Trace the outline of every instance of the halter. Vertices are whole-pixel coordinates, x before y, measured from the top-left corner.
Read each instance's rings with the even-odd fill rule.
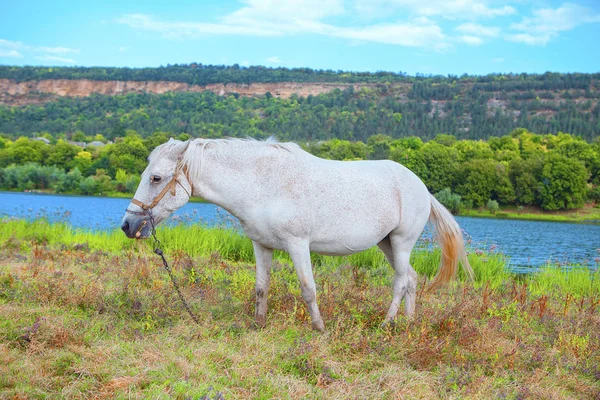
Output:
[[[150,204],[146,204],[134,198],[130,202],[140,207],[144,211],[134,211],[127,208],[126,212],[137,215],[149,215],[152,219],[152,214],[151,210],[159,203],[168,191],[174,197],[176,194],[176,186],[178,183],[190,199],[192,196],[179,180],[178,177],[181,172],[183,172],[191,187],[192,194],[193,192],[193,186],[189,179],[187,172],[187,167],[181,163],[178,163],[172,178]]]

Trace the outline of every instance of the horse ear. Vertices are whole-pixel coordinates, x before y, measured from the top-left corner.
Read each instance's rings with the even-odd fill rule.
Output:
[[[177,140],[175,140],[171,138],[169,141],[178,142],[174,147],[172,153],[175,158],[179,160],[183,158],[184,153],[186,152],[189,147],[191,140],[191,139],[181,142]]]

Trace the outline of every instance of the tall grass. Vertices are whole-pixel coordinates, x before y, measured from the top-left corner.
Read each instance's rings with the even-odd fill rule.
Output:
[[[469,259],[477,275],[476,287],[461,282],[437,293],[417,292],[418,311],[412,320],[399,315],[395,325],[381,327],[391,296],[390,281],[394,273],[376,248],[348,257],[313,256],[320,309],[326,324],[326,334],[313,333],[295,274],[285,253],[276,252],[271,279],[267,328],[255,330],[252,317],[255,304],[252,243],[236,231],[198,226],[161,227],[158,233],[183,293],[200,322],[192,325],[158,260],[150,252],[152,241],[130,241],[120,232],[93,232],[41,221],[0,220],[0,398],[211,398],[215,399],[316,398],[597,398],[600,393],[600,300],[597,294],[598,273],[549,268],[527,278],[509,273],[503,255],[469,249]],[[412,263],[422,277],[436,273],[441,251],[426,245],[414,251]]]
[[[13,219],[2,219],[0,223],[0,246],[8,248],[18,246],[24,249],[33,245],[65,246],[69,247],[76,246],[113,253],[124,251],[149,252],[154,244],[152,239],[144,241],[129,240],[120,230],[102,231],[94,231],[74,228],[64,223],[50,223],[43,219],[32,221]],[[215,253],[226,261],[252,263],[254,259],[252,243],[249,239],[234,229],[199,225],[179,225],[158,227],[157,235],[167,256],[176,252],[182,252],[194,257],[209,257]],[[552,290],[559,290],[573,294],[586,296],[600,294],[600,273],[597,266],[591,269],[581,268],[562,268],[547,266],[540,271],[520,279],[527,279],[530,283],[530,290],[536,293],[542,293]],[[317,268],[331,271],[347,265],[360,269],[369,276],[371,283],[388,285],[393,273],[384,256],[376,247],[347,257],[329,257],[313,254],[311,259]],[[506,257],[500,253],[475,251],[470,250],[468,258],[476,277],[475,286],[498,287],[508,280],[516,278],[515,274],[508,270]],[[431,278],[437,273],[441,256],[439,248],[429,250],[423,246],[417,247],[411,256],[411,263],[418,274]],[[274,260],[284,263],[291,263],[289,256],[285,252],[275,251]],[[465,279],[461,271],[458,279]]]
[[[553,266],[548,265],[533,274],[531,291],[535,294],[544,294],[556,291],[565,291],[566,287],[568,293],[578,296],[594,297],[600,295],[600,270],[596,268],[577,267],[569,268]]]

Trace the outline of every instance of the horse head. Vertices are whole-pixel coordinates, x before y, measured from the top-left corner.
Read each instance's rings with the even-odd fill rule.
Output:
[[[177,140],[171,139],[166,143],[159,146],[149,155],[149,164],[142,174],[140,183],[131,202],[127,208],[122,223],[121,228],[129,238],[147,238],[152,234],[154,226],[158,224],[188,202],[193,193],[193,188],[187,174],[187,168],[183,161],[183,157],[189,146],[190,140],[184,142]]]

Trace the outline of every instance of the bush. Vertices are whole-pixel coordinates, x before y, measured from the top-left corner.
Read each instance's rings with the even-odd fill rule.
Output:
[[[451,188],[445,188],[434,195],[435,198],[441,203],[450,211],[455,214],[459,211],[461,204],[461,196],[457,194],[451,192]]]
[[[494,214],[498,211],[499,211],[499,205],[497,201],[496,200],[492,200],[490,199],[487,203],[486,208],[491,212]]]
[[[27,163],[22,165],[17,165],[13,164],[3,169],[0,178],[0,188],[5,189],[31,190],[36,189],[40,189],[44,190],[52,188],[65,174],[63,170],[53,166],[41,166],[36,163]]]

